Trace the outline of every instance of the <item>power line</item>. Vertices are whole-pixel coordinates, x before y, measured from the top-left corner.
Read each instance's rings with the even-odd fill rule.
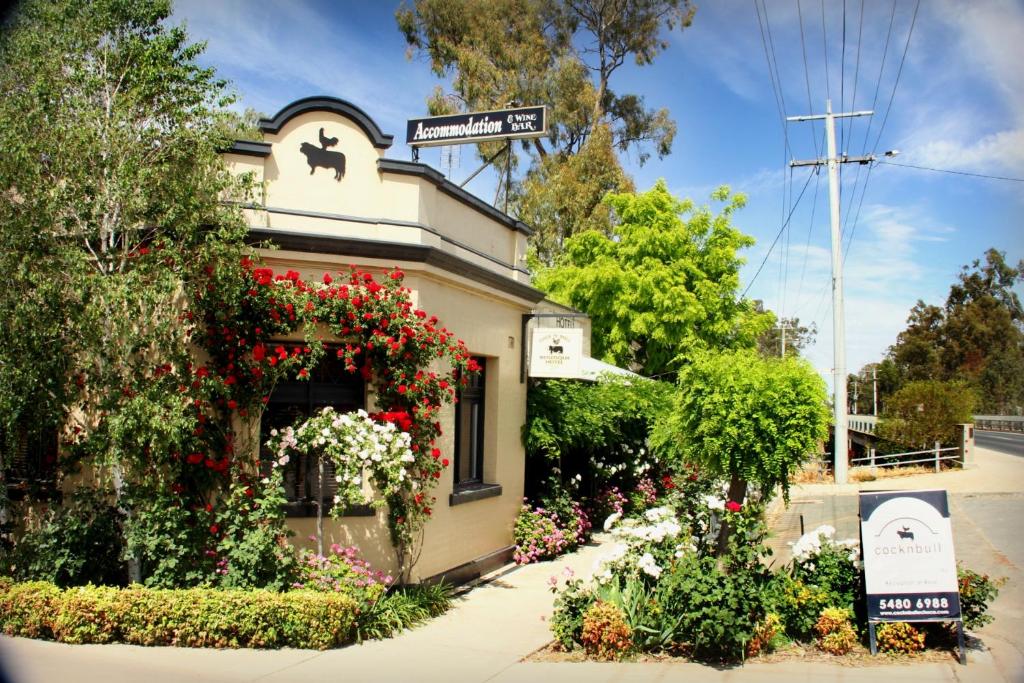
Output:
[[[842,37],[840,81],[840,111],[845,111],[845,63],[846,41],[846,0],[843,0],[842,10]],[[846,127],[845,121],[840,120],[840,140],[839,149],[844,149],[844,132]]]
[[[856,110],[856,97],[859,79],[859,69],[862,41],[862,36],[864,13],[864,0],[861,0],[861,4],[857,40],[857,54],[856,58],[852,98],[850,108]],[[853,122],[851,122],[851,129],[850,134],[846,140],[846,148],[843,150],[845,155],[848,151],[853,138],[852,129]]]
[[[890,20],[884,45],[875,90],[870,109],[875,111],[880,91],[888,50],[891,40],[894,24],[897,0],[893,0],[890,16]],[[867,155],[867,145],[873,123],[874,117],[870,117],[868,121],[862,142],[862,155]],[[860,179],[861,171],[860,165],[858,165],[851,194],[851,203],[855,200],[857,188]],[[846,227],[849,223],[849,212],[845,212],[843,231],[846,232]],[[863,202],[864,193],[862,189],[861,198],[861,205]]]
[[[812,175],[808,175],[808,177],[785,221],[784,221],[764,258],[758,268],[750,282],[741,295],[741,299],[744,297],[759,275],[783,232],[788,225],[806,190],[810,182]]]
[[[810,243],[813,230],[818,195],[820,184],[820,167],[815,167],[815,187],[809,224],[803,260],[801,268],[801,273],[798,288],[798,301],[802,300],[802,289],[804,281]]]
[[[905,61],[916,22],[916,19],[920,5],[920,0],[917,0],[911,22],[905,46],[897,73],[892,92],[877,136],[873,148],[872,153],[876,151],[889,115],[899,83]]]
[[[865,177],[865,181],[862,189],[859,203],[849,235],[843,256],[843,261],[845,262],[855,234],[857,226],[859,222],[859,218],[870,179],[873,166],[869,166]],[[850,200],[852,205],[853,199]]]
[[[827,99],[831,99],[830,92],[829,77],[828,58],[827,35],[824,0],[821,0],[821,14],[823,43],[823,51],[825,71],[826,97]]]
[[[769,75],[783,131],[785,147],[788,153],[792,156],[788,138],[788,128],[786,122],[784,98],[782,92],[781,79],[778,75],[777,64],[773,67],[773,60],[769,53],[769,42],[765,34],[765,25],[767,21],[767,8],[764,6],[764,19],[762,23],[762,9],[757,0],[754,0],[764,52],[769,71]],[[772,44],[771,52],[774,56],[774,45]],[[770,25],[768,29],[770,36]]]
[[[811,95],[809,72],[803,21],[801,4],[800,0],[797,0],[798,13],[800,30],[801,45],[805,76],[805,81],[808,104],[808,111],[812,111],[813,107]],[[811,133],[813,142],[815,146],[815,156],[820,157],[821,155],[818,143],[814,122],[812,120]]]
[[[937,172],[960,175],[1017,182],[1024,182],[1024,178],[1008,177],[946,169],[935,168],[889,161],[884,161],[878,160],[876,163]]]

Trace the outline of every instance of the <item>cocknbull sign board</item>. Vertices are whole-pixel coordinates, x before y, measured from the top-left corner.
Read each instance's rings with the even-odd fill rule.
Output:
[[[876,650],[874,627],[880,622],[958,621],[960,626],[961,660],[965,662],[961,613],[951,522],[946,490],[862,492],[859,499],[866,599],[872,653]]]

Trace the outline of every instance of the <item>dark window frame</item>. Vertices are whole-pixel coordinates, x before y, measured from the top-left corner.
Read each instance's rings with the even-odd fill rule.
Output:
[[[467,385],[460,391],[455,413],[454,487],[456,491],[482,487],[484,483],[484,472],[486,409],[486,386],[487,358],[474,356],[474,359],[480,367],[480,372],[470,376]],[[467,454],[463,452],[464,448],[469,450],[468,472],[464,477],[462,473]],[[463,446],[464,431],[467,427],[474,431],[468,436],[469,442],[467,446]]]
[[[320,365],[311,372],[308,380],[291,379],[279,381],[271,393],[260,420],[260,460],[263,467],[268,469],[272,455],[265,445],[271,428],[280,428],[292,423],[300,414],[308,418],[318,410],[329,405],[342,412],[366,408],[366,384],[360,374],[346,372],[337,357],[338,347],[327,346]],[[293,458],[285,468],[286,517],[316,517],[316,487],[318,464],[315,458],[305,453],[297,459]],[[326,513],[332,507],[335,486],[333,466],[328,462],[325,466],[324,489],[321,501]],[[374,513],[369,506],[358,506],[345,511],[347,516],[362,516]],[[278,425],[275,419],[282,411],[292,411],[293,419]]]

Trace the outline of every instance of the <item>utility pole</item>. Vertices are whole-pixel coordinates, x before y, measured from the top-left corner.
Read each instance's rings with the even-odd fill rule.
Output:
[[[873,367],[872,370],[873,378],[872,376],[873,384],[873,415],[877,416],[877,367]]]
[[[788,326],[786,320],[782,319],[780,326],[781,333],[780,344],[780,358],[785,358],[786,334],[786,330]]]
[[[854,392],[852,408],[852,413],[857,415],[858,409],[858,377],[855,376],[854,381]]]
[[[833,379],[834,383],[834,474],[836,484],[847,484],[848,461],[847,378],[845,364],[845,323],[843,303],[843,274],[840,227],[840,205],[839,164],[844,163],[868,164],[876,158],[872,155],[860,157],[836,156],[835,119],[871,115],[874,111],[862,111],[833,114],[830,99],[826,103],[826,114],[788,117],[787,121],[807,121],[824,119],[827,133],[827,158],[802,161],[792,160],[790,167],[827,165],[829,177],[829,191],[831,226],[834,351]]]

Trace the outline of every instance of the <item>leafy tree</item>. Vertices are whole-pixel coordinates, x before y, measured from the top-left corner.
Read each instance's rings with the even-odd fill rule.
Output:
[[[675,406],[656,427],[652,439],[653,448],[664,456],[697,466],[708,473],[729,478],[729,499],[742,505],[750,482],[756,483],[763,495],[769,495],[777,485],[788,499],[789,477],[827,435],[830,419],[824,382],[807,362],[796,358],[775,359],[761,357],[753,348],[734,351],[703,354],[680,372]],[[727,532],[723,534],[718,549],[724,549]]]
[[[541,493],[547,477],[557,467],[559,480],[564,481],[580,474],[585,490],[592,491],[610,482],[612,476],[619,474],[613,483],[631,486],[638,469],[653,464],[653,459],[645,454],[648,436],[656,421],[671,399],[672,386],[664,382],[609,377],[593,383],[570,380],[539,380],[530,386],[527,398],[527,419],[523,429],[523,441],[527,454],[527,488],[530,495]]]
[[[985,262],[976,259],[970,266],[964,266],[943,307],[918,302],[911,311],[907,329],[900,333],[888,356],[900,373],[899,385],[918,380],[954,380],[966,382],[978,392],[981,409],[987,412],[1019,412],[1024,402],[1024,315],[1019,299],[1013,287],[1024,278],[1024,262],[1014,268],[1005,262],[1005,254],[990,248],[985,255]]]
[[[548,105],[550,132],[546,140],[535,139],[523,145],[531,160],[526,180],[513,197],[517,212],[537,230],[533,254],[549,264],[566,237],[597,225],[606,232],[607,216],[599,206],[604,192],[629,190],[615,152],[635,149],[642,164],[648,157],[651,145],[659,156],[668,155],[677,128],[666,110],[649,110],[639,95],[613,91],[613,74],[631,57],[639,65],[650,64],[667,46],[666,32],[690,26],[695,9],[687,0],[501,0],[485,3],[469,3],[458,0],[415,0],[395,13],[411,54],[425,54],[435,75],[452,78],[452,94],[437,89],[427,104],[431,114],[492,109],[514,102]],[[499,142],[481,145],[481,154],[488,157],[499,150]],[[601,165],[600,174],[580,173],[581,166]],[[592,160],[572,165],[573,156],[585,152]],[[552,186],[565,191],[552,193]]]
[[[612,238],[592,229],[569,238],[555,266],[538,273],[535,285],[556,299],[588,313],[592,319],[594,356],[651,375],[676,371],[700,349],[752,347],[758,337],[773,323],[773,315],[757,312],[751,301],[737,299],[741,260],[736,251],[754,242],[731,224],[732,213],[746,203],[743,195],[731,195],[726,187],[714,192],[713,199],[725,203],[719,214],[672,196],[661,180],[646,193],[612,194],[603,201],[614,213],[614,234]]]
[[[962,382],[947,382],[931,380],[922,380],[908,383],[889,398],[876,430],[879,437],[910,447],[930,447],[937,441],[947,445],[955,443],[957,434],[956,425],[973,421],[973,412],[977,403],[977,397],[972,389]]]
[[[896,344],[890,354],[894,363],[900,368],[903,375],[908,381],[931,379],[938,379],[944,375],[941,354],[944,338],[945,315],[942,308],[918,300],[909,315],[907,328],[898,335]]]
[[[128,389],[143,368],[187,362],[187,327],[179,323],[187,284],[201,276],[212,261],[239,256],[245,229],[239,212],[220,201],[226,196],[241,196],[244,187],[225,168],[217,151],[226,141],[216,133],[227,98],[224,83],[196,62],[204,46],[189,43],[184,29],[165,24],[171,8],[166,0],[127,2],[116,0],[27,0],[18,7],[0,37],[0,117],[0,218],[0,263],[13,280],[0,296],[0,310],[13,324],[5,325],[0,346],[0,403],[5,457],[10,458],[14,438],[27,424],[75,422],[66,437],[99,434],[91,443],[101,461],[117,463],[144,457],[144,450],[115,438],[117,419],[130,404],[137,420],[120,431],[167,439],[175,438],[165,424],[167,406],[149,405]]]

